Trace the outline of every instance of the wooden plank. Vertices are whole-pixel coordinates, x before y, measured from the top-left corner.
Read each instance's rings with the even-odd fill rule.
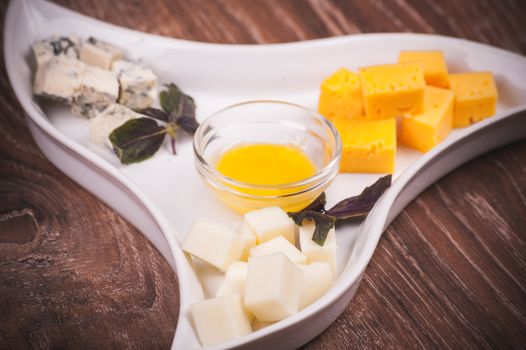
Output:
[[[9,85],[2,60],[0,74],[0,277],[0,348],[169,348],[177,321],[178,305],[178,280],[159,254],[143,236],[110,209],[73,183],[44,158],[29,135],[22,111]],[[404,210],[383,235],[355,298],[340,318],[304,348],[523,348],[526,343],[526,235],[526,142],[522,141],[479,158],[447,176],[428,189]],[[191,40],[225,43],[275,43],[367,32],[404,31],[444,34],[480,41],[520,53],[526,53],[526,7],[521,0],[412,1],[282,0],[259,1],[243,0],[194,1],[174,0],[127,1],[121,0],[58,0],[60,4],[102,20],[143,31]],[[1,3],[0,9],[3,19],[7,4]]]

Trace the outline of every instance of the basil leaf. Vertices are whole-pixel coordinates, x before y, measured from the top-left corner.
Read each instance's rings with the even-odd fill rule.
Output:
[[[184,131],[188,133],[193,135],[199,126],[199,124],[194,117],[185,116],[181,116],[183,117],[178,118],[176,122]]]
[[[113,130],[109,137],[115,153],[123,164],[129,164],[142,161],[151,157],[158,151],[163,142],[166,132],[166,128],[158,125],[155,120],[148,118],[137,118],[128,121],[119,127]]]
[[[182,129],[191,134],[193,134],[197,128],[198,124],[195,118],[195,103],[192,97],[189,96],[182,92],[174,83],[166,85],[166,90],[161,91],[160,96],[160,103],[163,110],[171,115],[168,121],[169,122],[175,123],[181,126]]]
[[[325,192],[322,192],[311,204],[302,210],[303,211],[317,211],[315,212],[325,213],[325,211],[326,197]]]
[[[380,197],[390,186],[392,177],[391,175],[387,175],[376,181],[373,185],[366,187],[360,195],[348,198],[343,200],[327,211],[326,214],[333,216],[338,220],[344,220],[352,218],[362,218],[366,216]]]
[[[154,108],[146,108],[142,109],[136,110],[137,113],[145,115],[151,118],[153,118],[164,122],[168,122],[170,119],[170,114],[160,109]]]
[[[312,240],[319,245],[323,246],[330,230],[334,227],[336,219],[332,216],[328,215],[318,212],[310,210],[305,210],[295,213],[289,213],[289,215],[294,221],[298,226],[302,226],[304,220],[314,221],[315,225],[315,228],[313,233]]]

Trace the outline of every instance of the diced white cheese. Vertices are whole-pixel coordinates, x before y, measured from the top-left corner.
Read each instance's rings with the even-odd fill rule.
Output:
[[[256,235],[258,244],[260,244],[270,240],[278,236],[282,236],[295,245],[295,234],[296,226],[292,219],[287,214],[284,210],[278,207],[265,207],[267,208],[260,209],[246,213],[244,216],[245,220]]]
[[[199,338],[203,346],[207,347],[217,345],[235,339],[252,331],[250,323],[243,309],[240,296],[236,294],[202,301],[191,306],[191,315]]]
[[[38,67],[42,65],[47,63],[52,57],[61,56],[66,56],[72,58],[78,58],[78,41],[77,37],[73,36],[66,37],[55,37],[38,41],[33,45],[33,51],[36,61]]]
[[[207,262],[222,271],[225,271],[229,265],[235,261],[238,261],[242,253],[243,247],[243,242],[239,233],[217,224],[204,219],[200,219],[194,222],[187,235],[183,244],[183,250],[190,254]]]
[[[117,60],[121,60],[124,56],[123,52],[120,48],[91,37],[83,43],[79,53],[80,59],[84,62],[89,65],[96,66],[107,70],[111,68],[113,62]]]
[[[223,281],[225,277],[224,273],[218,270],[218,269],[204,261],[198,258],[192,257],[191,259],[192,267],[202,287],[205,298],[211,298],[216,296],[216,293],[220,285]]]
[[[264,322],[260,321],[255,318],[254,318],[251,323],[252,329],[254,332],[260,329],[262,329],[271,325],[275,323],[276,322]]]
[[[298,311],[299,304],[303,279],[303,274],[301,270],[282,253],[276,253],[265,255],[249,258],[245,294],[245,304],[259,321],[278,321],[294,314]]]
[[[76,59],[61,55],[49,59],[46,63],[39,66],[36,73],[34,84],[34,93],[38,95],[42,95],[61,100],[65,100],[70,102],[79,94],[83,75],[86,67],[83,63]]]
[[[134,109],[140,109],[149,107],[153,102],[155,97],[157,78],[153,72],[148,68],[144,67],[140,64],[129,61],[120,60],[114,62],[112,65],[112,71],[116,74],[119,81],[120,87],[119,103],[123,104]]]
[[[313,222],[304,222],[303,225],[299,229],[300,245],[302,253],[306,255],[308,263],[319,262],[328,262],[330,265],[333,272],[333,276],[337,277],[337,256],[336,254],[337,248],[335,232],[334,228],[330,230],[322,247],[312,240],[315,226]]]
[[[91,66],[87,66],[83,75],[79,95],[74,99],[72,109],[75,114],[93,118],[111,104],[117,100],[119,92],[119,85],[116,77],[113,72],[96,67]]]
[[[231,264],[226,271],[225,276],[218,289],[216,293],[216,297],[219,297],[234,294],[239,294],[243,300],[244,297],[247,273],[247,263],[245,262],[238,261]],[[244,308],[248,318],[252,321],[253,316],[249,309],[245,307],[243,302]]]
[[[220,285],[216,293],[216,297],[218,297],[233,294],[238,294],[242,297],[244,296],[246,280],[247,270],[247,263],[245,262],[238,261],[231,264],[226,271],[224,280]]]
[[[141,115],[122,105],[114,103],[108,106],[105,110],[89,121],[90,140],[94,143],[102,146],[109,143],[109,136],[113,130],[120,126],[129,120],[140,117]]]
[[[318,299],[331,287],[333,280],[333,272],[328,262],[316,262],[306,265],[297,265],[303,272],[303,284],[299,308],[300,310],[311,304]]]
[[[306,256],[287,240],[282,236],[278,236],[278,237],[256,246],[250,250],[249,255],[251,257],[264,255],[281,252],[287,256],[293,263],[298,264],[305,264],[307,260]]]
[[[253,231],[248,224],[244,221],[238,230],[244,243],[244,248],[240,260],[245,261],[247,261],[249,254],[250,249],[252,249],[256,244],[257,239]]]

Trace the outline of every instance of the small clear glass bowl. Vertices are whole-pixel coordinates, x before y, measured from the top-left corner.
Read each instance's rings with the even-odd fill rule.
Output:
[[[241,103],[222,109],[205,120],[196,131],[194,138],[194,148],[196,168],[207,184],[224,203],[241,213],[269,206],[278,206],[289,212],[299,211],[307,206],[327,188],[338,172],[342,149],[340,137],[333,124],[318,113],[298,105],[285,102],[260,100]],[[318,169],[313,176],[300,181],[278,185],[258,185],[237,181],[222,174],[216,170],[215,165],[224,152],[237,146],[250,144],[277,144],[298,147],[313,163]]]

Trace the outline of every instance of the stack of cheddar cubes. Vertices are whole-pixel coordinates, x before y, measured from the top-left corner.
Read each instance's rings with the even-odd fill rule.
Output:
[[[319,112],[334,123],[342,138],[343,148],[341,167],[342,172],[390,173],[394,171],[397,142],[423,152],[427,152],[447,137],[452,128],[465,127],[495,114],[497,102],[497,89],[491,72],[469,72],[449,75],[442,51],[402,51],[399,56],[398,63],[363,67],[357,73],[341,68],[322,82],[318,108]]]

